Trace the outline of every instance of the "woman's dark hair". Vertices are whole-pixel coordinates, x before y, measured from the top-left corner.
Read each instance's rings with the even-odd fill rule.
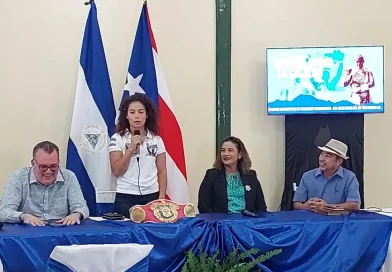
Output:
[[[247,174],[249,174],[252,164],[249,154],[245,146],[242,141],[238,138],[233,136],[226,137],[223,141],[221,146],[226,142],[230,142],[234,144],[241,155],[241,157],[238,161],[237,167],[240,172]],[[215,162],[212,166],[217,169],[222,170],[224,167],[221,156],[221,152],[219,151]]]
[[[158,121],[158,112],[155,106],[151,100],[145,95],[140,93],[135,93],[135,94],[127,98],[121,103],[120,108],[120,112],[118,120],[116,126],[116,132],[122,136],[126,133],[127,129],[130,129],[130,125],[127,117],[129,105],[134,102],[140,102],[145,107],[146,113],[147,118],[145,124],[145,128],[149,130],[153,134],[157,135],[159,130]]]

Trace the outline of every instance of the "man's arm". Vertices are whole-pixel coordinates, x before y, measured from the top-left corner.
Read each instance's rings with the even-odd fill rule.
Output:
[[[343,82],[344,86],[345,87],[346,87],[351,83],[352,79],[352,69],[347,69],[349,70],[345,70],[344,74],[346,78],[345,79],[344,84]]]
[[[369,88],[373,88],[375,85],[374,77],[372,72],[370,71],[368,72],[369,80]]]
[[[304,177],[302,177],[299,185],[295,192],[293,202],[293,209],[300,210],[302,209],[306,209],[310,208],[306,206],[306,202],[307,202],[309,197],[308,195],[308,191],[307,186],[306,186],[304,181]]]
[[[346,202],[338,205],[346,210],[351,211],[355,211],[360,209],[360,205],[361,201],[359,191],[359,183],[355,175],[350,182],[347,189]]]
[[[305,204],[302,202],[296,201],[298,202],[294,202],[293,205],[293,209],[296,210],[302,210],[306,209]]]
[[[86,202],[84,198],[78,181],[76,176],[73,172],[70,177],[69,184],[68,193],[68,197],[69,209],[71,214],[76,212],[80,213],[83,217],[83,220],[89,217],[89,210],[87,206]]]
[[[356,202],[347,202],[343,203],[338,205],[338,206],[348,211],[356,211],[360,209],[360,203]]]
[[[23,182],[22,178],[18,173],[14,173],[14,174],[10,176],[4,190],[3,197],[0,206],[0,222],[13,223],[20,223],[21,221],[20,216],[23,212],[17,211],[22,201],[23,195],[22,190]]]

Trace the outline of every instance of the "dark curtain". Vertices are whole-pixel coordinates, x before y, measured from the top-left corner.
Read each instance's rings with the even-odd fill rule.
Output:
[[[364,183],[363,179],[364,163],[364,114],[347,114],[345,115],[289,115],[285,117],[285,186],[282,198],[281,205],[282,210],[292,210],[292,202],[294,194],[293,183],[299,184],[301,177],[305,172],[314,168],[318,167],[318,161],[319,151],[317,146],[323,146],[332,138],[339,140],[348,145],[348,153],[349,159],[343,162],[342,166],[354,172],[359,182],[359,187],[361,199],[361,208],[364,208]]]

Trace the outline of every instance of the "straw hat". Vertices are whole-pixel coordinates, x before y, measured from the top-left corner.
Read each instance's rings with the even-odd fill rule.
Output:
[[[322,147],[318,146],[319,149],[326,152],[332,153],[346,160],[350,157],[348,157],[346,156],[348,148],[347,145],[340,141],[333,139],[331,139],[326,145]]]

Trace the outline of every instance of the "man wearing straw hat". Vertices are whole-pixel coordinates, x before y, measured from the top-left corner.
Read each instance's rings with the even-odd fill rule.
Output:
[[[293,199],[294,209],[303,209],[325,214],[333,207],[342,208],[349,211],[359,210],[361,201],[359,191],[359,183],[354,173],[342,167],[341,165],[343,161],[349,159],[346,155],[348,149],[347,145],[340,141],[332,139],[323,147],[318,147],[321,151],[319,158],[319,167],[303,174],[299,186],[296,191]]]

